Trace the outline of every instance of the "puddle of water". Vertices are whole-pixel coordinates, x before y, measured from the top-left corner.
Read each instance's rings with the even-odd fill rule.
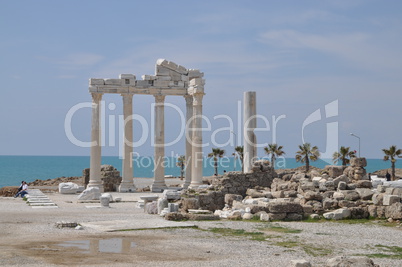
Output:
[[[118,253],[120,254],[131,253],[136,246],[136,243],[131,240],[133,239],[119,238],[112,238],[110,239],[104,239],[82,240],[66,241],[62,243],[58,244],[58,246],[67,247],[73,247],[78,249],[81,253],[88,254],[96,253],[100,252],[107,253]]]

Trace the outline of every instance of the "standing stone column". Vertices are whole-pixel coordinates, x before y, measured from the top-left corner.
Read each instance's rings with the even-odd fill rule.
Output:
[[[89,182],[86,188],[93,187],[98,187],[101,192],[103,192],[103,188],[100,171],[101,171],[101,141],[100,120],[101,104],[100,104],[102,97],[102,93],[92,93],[92,117],[91,136],[91,140],[90,163],[90,173]]]
[[[192,172],[192,131],[193,125],[192,121],[193,113],[193,97],[190,95],[186,95],[185,97],[184,95],[186,102],[186,130],[185,128],[186,134],[186,150],[185,159],[187,164],[186,166],[185,181],[183,185],[183,188],[188,188],[191,182]]]
[[[253,165],[257,155],[256,142],[256,137],[254,131],[256,127],[256,92],[249,91],[251,92],[244,92],[244,125],[243,129],[244,143],[244,153],[243,160],[244,172],[247,173],[251,172]]]
[[[119,187],[119,192],[135,192],[135,187],[133,183],[133,169],[131,159],[133,148],[132,146],[133,142],[133,123],[132,119],[133,109],[132,104],[133,94],[122,94],[123,100],[123,105],[124,127],[124,133],[123,156],[123,162],[122,171],[123,171],[121,183]]]
[[[191,175],[192,175],[190,187],[197,187],[203,184],[202,180],[203,176],[203,163],[202,140],[202,101],[204,93],[195,93],[193,96],[193,112],[192,145],[192,168]]]
[[[165,139],[164,138],[164,105],[165,95],[155,95],[155,105],[154,110],[155,114],[154,124],[155,122],[154,129],[155,127],[154,136],[154,181],[151,187],[152,192],[159,192],[166,188],[167,188],[165,183],[164,174],[164,157],[165,153],[164,144]]]

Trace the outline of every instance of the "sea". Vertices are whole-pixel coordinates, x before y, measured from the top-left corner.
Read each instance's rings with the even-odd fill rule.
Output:
[[[6,186],[16,186],[20,184],[22,180],[31,182],[37,179],[46,180],[61,177],[82,176],[82,170],[90,166],[90,156],[10,156],[0,155],[0,188]],[[152,157],[139,157],[132,160],[133,168],[133,177],[149,178],[153,178],[154,165]],[[218,171],[221,175],[225,171],[241,171],[241,165],[239,160],[233,157],[219,158]],[[167,157],[164,162],[165,170],[165,175],[176,177],[180,177],[180,167],[177,166],[177,159]],[[391,164],[389,161],[384,161],[381,159],[367,159],[367,163],[366,172],[372,172],[382,169],[390,168]],[[275,169],[294,168],[305,165],[298,162],[293,158],[277,158]],[[117,156],[102,156],[102,164],[112,165],[121,172],[122,166],[122,160]],[[214,164],[211,158],[204,159],[203,176],[212,176],[214,173]],[[319,160],[311,163],[312,166],[322,168],[333,163],[329,160],[323,160]],[[396,161],[396,168],[402,168],[402,160]]]

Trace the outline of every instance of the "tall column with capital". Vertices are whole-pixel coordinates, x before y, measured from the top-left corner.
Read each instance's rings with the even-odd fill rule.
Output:
[[[186,154],[185,156],[186,166],[185,181],[183,185],[183,188],[188,188],[191,182],[192,172],[192,131],[193,103],[193,97],[190,95],[185,95],[186,105],[186,126],[185,130],[186,132]]]
[[[154,152],[154,181],[150,189],[154,192],[160,192],[167,187],[166,186],[164,176],[164,156],[165,152],[164,145],[165,140],[164,137],[164,105],[165,95],[155,95],[154,118],[154,147],[155,145]]]
[[[100,103],[102,98],[102,93],[92,93],[92,117],[91,136],[91,140],[90,163],[90,173],[89,182],[86,188],[93,187],[98,187],[102,193],[103,191],[103,187],[100,174],[101,168],[101,146],[100,115],[101,107]]]
[[[251,172],[255,160],[257,155],[256,143],[256,136],[254,130],[256,127],[256,92],[251,91],[249,92],[244,92],[244,125],[243,129],[244,143],[243,160],[244,172],[247,173]]]
[[[133,149],[132,144],[133,146],[133,125],[132,116],[133,112],[132,103],[133,94],[122,94],[123,100],[123,105],[124,127],[123,162],[122,171],[123,169],[122,179],[121,183],[119,187],[119,192],[135,192],[135,187],[133,181],[133,169],[131,159]]]
[[[203,184],[202,177],[203,179],[203,163],[202,140],[202,101],[204,93],[202,92],[197,92],[193,94],[193,115],[192,142],[192,169],[191,173],[192,177],[190,187],[197,187]]]

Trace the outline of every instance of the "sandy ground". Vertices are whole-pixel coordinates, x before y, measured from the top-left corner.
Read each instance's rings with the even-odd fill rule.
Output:
[[[149,192],[137,193],[111,193],[115,197],[121,197],[123,202],[110,204],[110,208],[88,208],[100,205],[96,203],[77,203],[77,195],[62,195],[55,192],[47,192],[47,196],[59,207],[52,209],[36,209],[29,206],[20,198],[0,197],[0,266],[7,266],[261,266],[289,266],[292,259],[307,259],[315,266],[323,266],[327,259],[339,255],[366,255],[385,251],[384,247],[402,246],[402,228],[383,226],[379,223],[353,224],[326,222],[321,223],[293,222],[268,223],[239,221],[209,221],[187,222],[195,224],[198,228],[178,228],[148,229],[146,224],[143,230],[107,232],[87,227],[81,231],[68,228],[56,228],[55,223],[61,221],[83,223],[110,221],[118,223],[122,221],[151,221],[163,223],[164,219],[156,215],[144,214],[143,210],[136,206],[140,196],[154,194]],[[263,232],[265,240],[252,240],[253,235],[221,234],[229,229],[242,229],[249,232]],[[375,258],[374,262],[382,266],[402,266],[401,253],[399,259],[385,258]],[[279,232],[272,226],[280,226],[284,229],[299,229],[295,233]],[[150,179],[137,180],[137,187],[145,186],[153,180]],[[177,179],[167,180],[169,184],[178,183]],[[213,228],[221,228],[221,232],[212,231]]]

